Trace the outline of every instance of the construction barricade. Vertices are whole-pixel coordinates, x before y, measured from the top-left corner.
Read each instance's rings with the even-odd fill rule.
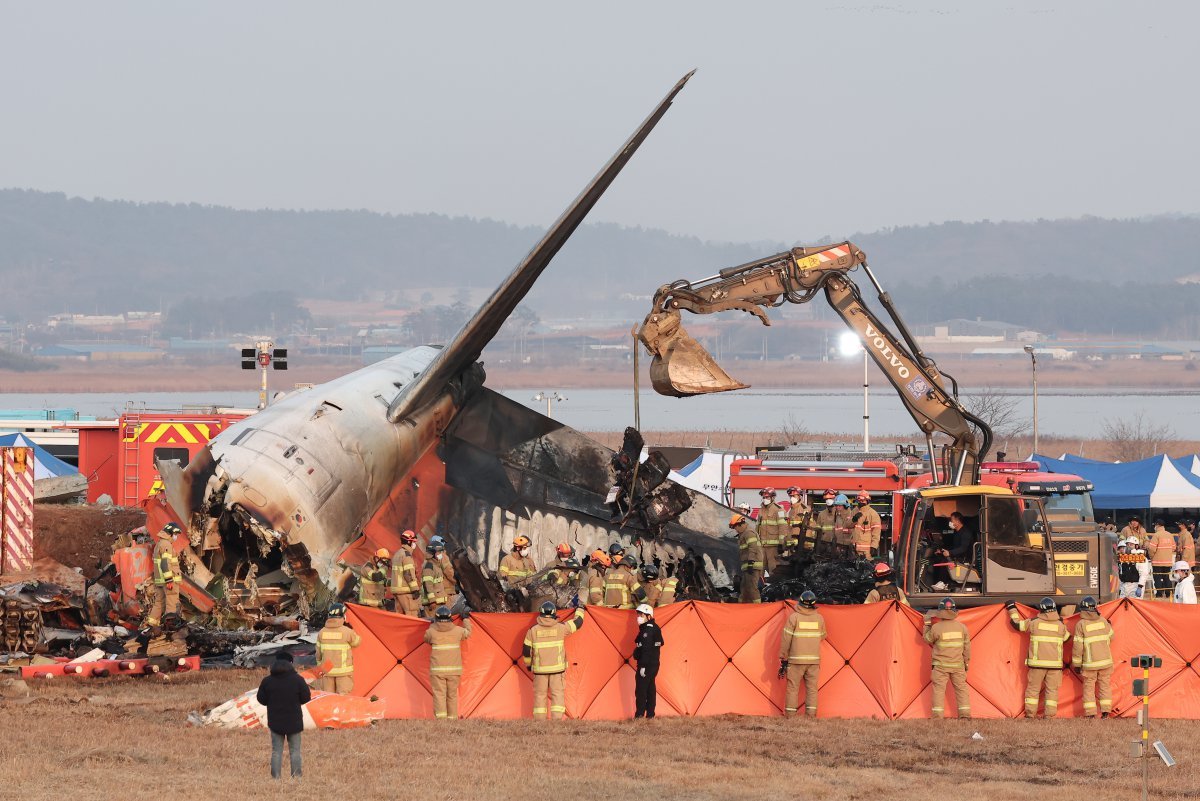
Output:
[[[794,604],[719,604],[688,601],[654,610],[664,638],[657,684],[659,716],[737,714],[783,716],[785,682],[777,677],[780,634]],[[857,606],[821,606],[829,634],[821,647],[820,718],[930,718],[930,647],[923,641],[921,614],[894,602]],[[1156,717],[1200,719],[1200,608],[1122,599],[1100,607],[1114,627],[1113,714],[1133,718],[1141,700],[1131,695],[1130,656],[1150,652],[1164,661],[1151,680],[1151,697]],[[355,652],[355,695],[381,697],[388,718],[432,717],[428,645],[423,642],[427,621],[351,604],[348,620],[363,640]],[[567,716],[576,719],[623,719],[634,714],[634,669],[631,657],[637,627],[633,611],[589,607],[585,626],[566,640],[569,665],[566,677]],[[536,615],[475,613],[473,636],[462,643],[464,667],[458,707],[463,718],[531,718],[533,682],[521,659],[522,642]],[[963,610],[958,617],[971,631],[972,653],[968,675],[973,716],[991,718],[1022,716],[1027,636],[1012,629],[1003,605]],[[1081,684],[1074,671],[1066,670],[1058,704],[1060,717],[1082,716]],[[1064,621],[1073,632],[1077,617]],[[1026,618],[1037,612],[1021,606]]]
[[[0,574],[17,575],[29,572],[32,568],[33,556],[34,470],[33,449],[28,447],[2,447],[0,451]]]

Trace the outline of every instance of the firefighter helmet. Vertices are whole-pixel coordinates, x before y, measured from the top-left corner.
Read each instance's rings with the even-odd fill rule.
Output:
[[[856,497],[856,501],[863,503],[870,503],[871,497],[869,493],[864,490],[857,493]]]
[[[614,543],[609,546],[608,551],[609,557],[614,557],[620,554],[624,553],[624,547],[619,543]]]
[[[517,535],[513,541],[513,548],[529,547],[531,543],[528,537],[521,535]]]
[[[1046,612],[1055,611],[1057,607],[1053,599],[1049,597],[1043,597],[1038,603],[1038,608],[1040,612]]]
[[[380,548],[374,554],[375,558],[384,559],[390,559],[391,555],[387,548]]]
[[[452,616],[451,611],[447,606],[443,605],[437,608],[435,612],[435,620],[440,621],[450,621]]]
[[[555,604],[550,601],[544,601],[539,608],[539,614],[542,616],[555,616],[557,610]]]
[[[173,536],[182,532],[180,526],[173,522],[168,522],[161,528],[160,534],[165,534],[169,536]]]
[[[791,486],[786,490],[789,495],[797,494],[797,495],[801,493],[801,490],[796,486]]]
[[[344,618],[346,614],[346,608],[344,604],[340,602],[335,602],[330,605],[327,613],[327,617],[332,618]]]
[[[659,570],[657,566],[652,563],[645,563],[641,569],[641,574],[645,579],[650,580],[656,579],[659,574]]]
[[[846,495],[840,493],[835,496],[834,501],[834,505],[838,506],[849,507],[849,501]]]
[[[649,604],[641,603],[636,609],[637,614],[644,615],[649,617],[653,617],[653,608],[648,605]]]
[[[741,514],[734,514],[729,521],[729,528],[735,528],[746,523],[746,517]]]
[[[838,493],[833,489],[828,489],[824,491],[823,496],[826,498],[834,498]]]
[[[772,487],[767,487],[759,491],[760,496],[764,498],[774,498],[776,495],[776,490]]]
[[[406,545],[413,545],[416,541],[416,534],[411,530],[406,530],[399,535],[400,542]]]
[[[1097,611],[1097,603],[1095,598],[1091,596],[1084,597],[1079,604],[1080,611],[1093,612]]]
[[[940,611],[957,611],[957,606],[952,597],[943,597],[938,603],[936,608]]]
[[[638,562],[636,558],[628,554],[622,554],[619,565],[626,566],[635,571],[638,567]]]
[[[817,597],[811,590],[806,590],[801,595],[799,600],[800,606],[811,609],[816,607]]]
[[[566,559],[574,556],[575,551],[573,547],[566,543],[560,543],[556,548],[556,552],[559,557]]]
[[[581,569],[581,565],[578,560],[573,557],[571,557],[564,560],[564,567],[569,570],[577,571]]]
[[[893,567],[884,562],[879,562],[874,565],[873,572],[874,578],[877,580],[881,580],[891,578],[894,573]]]
[[[590,556],[590,561],[599,563],[606,567],[611,566],[611,559],[607,553],[600,549],[596,549]]]

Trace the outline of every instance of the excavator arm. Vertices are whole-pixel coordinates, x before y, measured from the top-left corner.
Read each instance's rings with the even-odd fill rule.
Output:
[[[935,478],[953,484],[978,483],[979,463],[991,446],[992,432],[986,423],[966,410],[958,399],[957,384],[923,353],[868,267],[864,253],[850,242],[818,248],[801,248],[720,271],[717,275],[696,282],[678,281],[662,286],[654,297],[653,307],[637,335],[653,357],[650,370],[653,387],[661,394],[681,397],[739,389],[748,386],[732,379],[682,327],[681,309],[700,314],[742,309],[770,325],[765,308],[810,301],[821,291],[832,308],[858,335],[866,351],[885,374],[928,441],[931,458],[935,455],[932,436],[937,431],[952,439],[942,452],[940,477],[934,460]],[[867,307],[849,272],[862,265],[899,333],[899,338]],[[952,390],[948,392],[943,379],[950,379]]]

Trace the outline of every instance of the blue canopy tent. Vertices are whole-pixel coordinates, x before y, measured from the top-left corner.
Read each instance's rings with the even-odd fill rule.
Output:
[[[79,473],[77,468],[55,457],[34,442],[25,435],[19,432],[0,436],[0,446],[9,447],[31,447],[34,451],[34,479],[36,480]]]
[[[1071,473],[1091,481],[1094,487],[1092,497],[1094,508],[1106,509],[1195,508],[1200,508],[1200,476],[1192,473],[1188,463],[1188,469],[1182,469],[1171,459],[1163,455],[1128,463],[1093,462],[1082,460],[1059,460],[1035,454],[1034,458],[1046,472]]]

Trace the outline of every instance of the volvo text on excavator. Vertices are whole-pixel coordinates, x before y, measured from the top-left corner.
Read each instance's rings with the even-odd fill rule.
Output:
[[[951,593],[968,606],[994,602],[998,597],[1031,600],[1056,590],[1052,545],[1041,499],[997,487],[980,486],[980,463],[992,444],[992,429],[960,402],[957,382],[922,351],[868,265],[864,252],[850,242],[818,247],[803,247],[727,269],[698,281],[680,280],[660,287],[637,336],[653,357],[650,372],[653,387],[661,394],[682,397],[740,389],[748,386],[731,378],[682,327],[681,310],[704,314],[740,309],[770,324],[765,308],[809,302],[821,291],[834,311],[855,331],[925,436],[935,486],[903,492],[903,519],[893,527],[893,560],[903,586],[917,604]],[[867,305],[849,273],[862,267],[899,337]],[[1088,566],[1094,594],[1107,597],[1114,589],[1102,564]],[[950,518],[954,514],[966,524],[951,532]],[[949,441],[937,449],[934,435],[945,435]]]

